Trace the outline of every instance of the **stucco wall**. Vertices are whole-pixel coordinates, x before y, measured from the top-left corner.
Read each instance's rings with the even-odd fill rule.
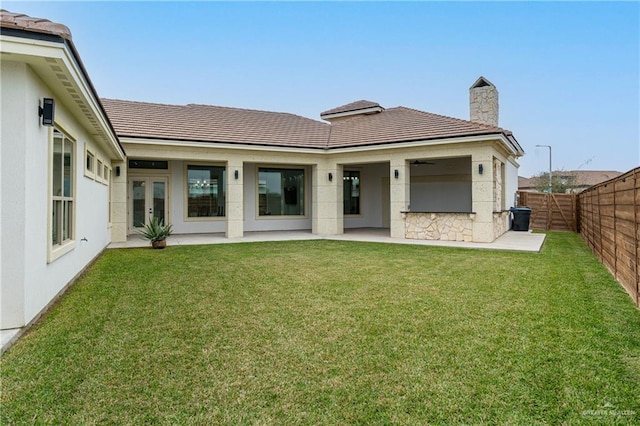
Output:
[[[371,227],[376,228],[383,227],[382,218],[382,209],[383,191],[387,191],[386,200],[388,200],[389,182],[389,163],[376,163],[356,166],[344,166],[348,170],[358,170],[361,174],[360,193],[361,211],[360,215],[350,215],[344,216],[344,228],[360,228]]]
[[[75,142],[75,190],[76,244],[71,251],[48,263],[49,205],[49,175],[51,128],[42,126],[37,115],[39,103],[42,97],[56,97],[26,65],[2,61],[2,74],[2,245],[2,328],[11,328],[24,326],[40,312],[83,268],[105,248],[109,241],[108,214],[108,186],[84,177],[84,150],[86,142],[96,154],[107,157],[71,115],[62,103],[56,103],[55,121]]]

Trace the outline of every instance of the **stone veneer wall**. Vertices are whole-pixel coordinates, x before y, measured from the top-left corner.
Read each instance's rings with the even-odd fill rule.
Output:
[[[502,175],[502,169],[503,165],[501,161],[494,157],[493,162],[493,198],[494,204],[493,208],[494,212],[498,212],[503,210],[502,197],[503,188]]]
[[[462,241],[469,242],[473,241],[473,219],[476,215],[472,213],[429,213],[407,212],[402,214],[405,221],[405,238],[410,239],[451,241]]]
[[[470,90],[470,121],[494,126],[498,126],[499,114],[499,105],[497,89],[493,86],[484,86],[480,87],[475,87]]]
[[[509,215],[509,211],[504,211],[500,212],[493,212],[494,232],[494,238],[497,238],[507,232],[507,221],[506,217]]]

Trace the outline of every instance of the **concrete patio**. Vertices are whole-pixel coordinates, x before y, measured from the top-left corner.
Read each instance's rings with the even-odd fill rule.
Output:
[[[546,234],[538,233],[509,231],[491,243],[477,243],[471,242],[420,240],[404,239],[394,239],[389,236],[389,230],[384,228],[360,228],[356,229],[347,229],[343,235],[320,235],[314,234],[309,231],[280,231],[246,232],[242,238],[226,238],[223,233],[200,234],[176,234],[171,236],[166,240],[169,246],[184,245],[221,244],[251,242],[283,241],[298,240],[316,240],[320,239],[401,244],[466,248],[536,252],[540,251],[545,239]],[[130,235],[126,242],[118,243],[111,243],[108,248],[121,248],[150,247],[149,242],[136,235]]]

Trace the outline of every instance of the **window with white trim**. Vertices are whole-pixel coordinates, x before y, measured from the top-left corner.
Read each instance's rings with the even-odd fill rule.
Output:
[[[85,149],[85,174],[87,177],[94,178],[95,176],[95,160],[96,162],[95,154],[88,149]]]
[[[52,216],[50,242],[53,249],[54,249],[74,240],[75,207],[74,200],[74,142],[66,135],[56,128],[53,130],[52,169],[51,204],[52,209],[51,214]]]

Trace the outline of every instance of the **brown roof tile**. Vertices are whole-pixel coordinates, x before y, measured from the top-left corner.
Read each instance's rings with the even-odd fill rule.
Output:
[[[370,101],[364,100],[360,100],[325,111],[321,113],[321,117],[327,115],[335,114],[354,111],[364,109],[378,107],[382,107],[378,103]]]
[[[119,100],[103,99],[102,103],[119,137],[134,137],[275,146],[288,146],[306,148],[336,148],[455,137],[501,133],[507,135],[512,133],[500,128],[402,107],[390,108],[376,114],[354,116],[329,124],[292,114],[203,105],[169,105]]]
[[[46,19],[36,18],[17,13],[13,13],[3,9],[0,9],[0,27],[5,28],[9,28],[58,36],[68,40],[72,39],[71,33],[68,27],[64,25],[52,22]]]
[[[292,114],[203,105],[168,105],[118,100],[102,99],[105,109],[119,136],[141,137],[211,142],[318,148],[325,148],[331,125]]]
[[[404,107],[397,107],[387,109],[378,114],[356,116],[333,123],[329,144],[329,148],[378,144],[407,141],[436,139],[465,136],[501,133],[508,135],[511,133],[500,128],[416,110]]]

